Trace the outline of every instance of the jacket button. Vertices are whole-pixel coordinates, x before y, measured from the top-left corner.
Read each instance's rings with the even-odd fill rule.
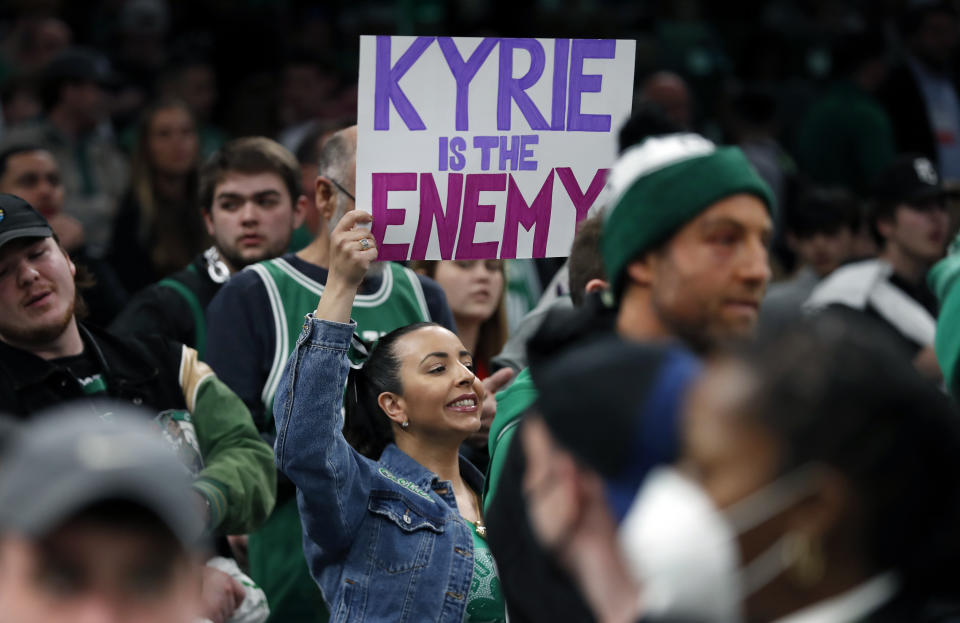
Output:
[[[133,404],[138,406],[142,404],[143,400],[141,397],[137,396],[132,399]]]
[[[411,524],[412,521],[408,510],[404,515],[403,517],[403,521],[407,524]]]

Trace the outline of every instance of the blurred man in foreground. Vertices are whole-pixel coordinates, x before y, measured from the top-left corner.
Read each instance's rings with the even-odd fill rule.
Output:
[[[89,417],[74,410],[39,418],[21,429],[3,461],[0,479],[0,607],[5,623],[116,622],[195,623],[201,615],[202,513],[191,494],[191,475],[161,440],[150,422],[129,413],[115,413],[110,421]]]

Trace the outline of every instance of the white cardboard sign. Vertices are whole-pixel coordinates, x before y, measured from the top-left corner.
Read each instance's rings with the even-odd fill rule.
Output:
[[[357,175],[357,205],[375,216],[372,228],[381,260],[521,258],[567,256],[575,229],[597,198],[616,155],[616,134],[631,111],[635,50],[634,40],[474,38],[391,36],[361,36],[360,49]]]

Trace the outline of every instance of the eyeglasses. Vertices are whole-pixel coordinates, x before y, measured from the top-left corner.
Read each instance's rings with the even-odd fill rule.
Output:
[[[356,202],[354,195],[349,192],[339,183],[335,180],[331,178],[326,178],[340,191],[349,197],[352,201]]]

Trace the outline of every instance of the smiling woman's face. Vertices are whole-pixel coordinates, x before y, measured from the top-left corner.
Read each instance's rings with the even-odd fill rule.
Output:
[[[409,421],[407,432],[421,436],[442,438],[465,437],[479,430],[481,423],[481,413],[484,390],[473,371],[473,358],[455,334],[443,327],[429,326],[402,337],[394,345],[395,353],[401,364],[400,371],[403,393],[396,399],[397,413]]]

